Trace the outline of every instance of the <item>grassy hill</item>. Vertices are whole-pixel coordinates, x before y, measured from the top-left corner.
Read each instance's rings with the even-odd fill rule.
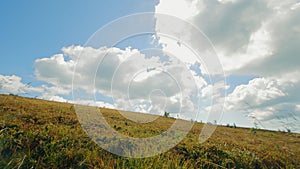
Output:
[[[172,149],[165,153],[149,158],[136,159],[120,157],[105,151],[90,139],[81,127],[78,121],[72,104],[53,102],[16,96],[0,95],[0,168],[152,168],[254,168],[300,168],[300,134],[278,132],[259,130],[240,128],[218,127],[214,134],[209,140],[202,144],[197,141],[203,124],[196,123],[186,138],[182,142]],[[108,109],[101,109],[108,122],[112,126],[121,133],[134,137],[147,137],[156,135],[168,129],[175,119],[160,117],[153,122],[144,124],[136,123],[122,117],[117,111]],[[144,116],[137,113],[136,116]]]

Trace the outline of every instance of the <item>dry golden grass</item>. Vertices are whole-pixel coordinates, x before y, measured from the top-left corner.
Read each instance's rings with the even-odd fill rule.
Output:
[[[150,158],[136,159],[125,158],[114,155],[102,149],[89,138],[80,126],[72,104],[53,102],[16,96],[0,95],[0,168],[102,168],[300,168],[300,134],[278,132],[240,128],[232,128],[219,126],[210,139],[201,145],[198,140],[203,124],[196,123],[193,128],[184,140],[178,145],[167,152]],[[148,137],[156,135],[168,129],[175,120],[171,118],[159,117],[154,121],[149,123],[137,123],[124,118],[117,110],[101,109],[101,111],[105,117],[107,122],[121,133],[133,137]],[[130,112],[130,115],[141,118],[153,118],[153,115],[148,115]]]

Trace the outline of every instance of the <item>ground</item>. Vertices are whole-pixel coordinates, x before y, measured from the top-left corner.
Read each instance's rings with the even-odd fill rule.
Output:
[[[0,95],[0,168],[152,168],[261,168],[300,168],[300,134],[283,132],[266,131],[264,130],[234,127],[218,126],[211,138],[202,144],[198,142],[199,135],[203,126],[201,123],[195,123],[193,128],[184,140],[167,152],[150,158],[137,158],[139,159],[121,157],[110,153],[104,150],[90,139],[80,125],[72,104],[53,102],[31,98],[27,98],[11,95]],[[133,137],[147,137],[156,135],[169,128],[175,119],[164,117],[160,117],[156,120],[150,123],[143,124],[134,122],[126,119],[115,110],[107,109],[100,109],[109,124],[121,133]],[[142,116],[145,114],[136,113],[135,116]]]

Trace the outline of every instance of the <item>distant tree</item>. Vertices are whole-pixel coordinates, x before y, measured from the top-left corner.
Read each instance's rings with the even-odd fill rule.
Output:
[[[169,117],[170,115],[171,114],[165,111],[164,113],[164,117],[170,118]]]
[[[217,125],[217,120],[214,120],[214,125]]]
[[[255,135],[257,131],[257,129],[256,128],[252,128],[250,129],[251,133],[251,134]]]
[[[291,131],[291,129],[287,127],[284,128],[286,128],[286,132],[290,133]]]

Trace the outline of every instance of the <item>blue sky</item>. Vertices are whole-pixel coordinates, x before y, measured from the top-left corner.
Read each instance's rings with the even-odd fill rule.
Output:
[[[167,105],[170,110],[174,110],[178,93],[172,93],[176,89],[176,85],[164,89],[164,84],[158,82],[166,80],[159,70],[154,68],[162,65],[163,55],[170,51],[182,55],[177,59],[171,61],[180,61],[189,67],[197,82],[200,89],[203,102],[203,110],[209,110],[207,97],[211,94],[212,86],[204,69],[204,64],[187,59],[188,51],[180,44],[158,34],[154,40],[158,46],[151,44],[153,37],[149,35],[131,37],[118,44],[115,48],[96,50],[88,48],[85,44],[95,32],[115,20],[124,16],[142,12],[151,12],[168,14],[182,19],[196,26],[209,38],[215,49],[225,74],[227,83],[226,90],[227,94],[224,109],[222,124],[235,123],[241,126],[252,127],[256,121],[263,122],[265,128],[275,130],[284,130],[288,128],[293,131],[300,132],[299,120],[300,116],[300,81],[299,60],[300,24],[299,20],[300,14],[300,2],[296,0],[289,0],[282,2],[275,2],[271,0],[213,0],[209,1],[201,0],[151,0],[143,1],[139,0],[85,1],[74,0],[58,1],[39,1],[35,0],[23,1],[0,1],[0,11],[1,25],[0,29],[1,55],[0,78],[0,92],[19,94],[31,97],[36,96],[42,99],[71,102],[71,76],[77,57],[82,54],[82,65],[89,65],[77,69],[81,71],[91,72],[96,61],[90,55],[97,55],[106,50],[113,50],[107,53],[113,60],[107,59],[106,72],[112,72],[119,63],[121,71],[118,80],[127,80],[121,78],[137,73],[121,65],[123,58],[130,54],[142,56],[142,59],[137,58],[132,62],[125,62],[129,67],[144,68],[147,72],[137,74],[135,81],[136,88],[135,93],[129,93],[136,99],[132,101],[135,111],[150,112],[159,111],[140,95],[156,87],[172,94]],[[100,78],[94,83],[99,85],[95,94],[100,101],[98,106],[113,107],[112,98],[109,94],[107,83],[110,79]],[[187,33],[183,31],[179,38],[186,39],[188,44],[197,45],[199,40],[194,38],[198,33],[191,31]],[[179,25],[160,25],[161,18],[157,17],[153,28],[157,32],[163,29],[171,31]],[[125,108],[128,103],[123,99],[122,87],[116,86],[116,94],[120,97],[114,101],[120,105],[115,108]],[[156,47],[162,51],[154,53],[162,60],[149,56],[143,58],[143,53],[155,54],[142,49]],[[162,104],[163,93],[153,92],[149,96],[153,97],[152,103]],[[84,93],[89,93],[90,87],[86,84],[81,83],[77,85]],[[191,99],[187,101],[186,105],[195,104],[192,95],[188,95]],[[91,78],[89,74],[80,73],[81,77]],[[90,103],[90,100],[82,100],[83,104]],[[285,112],[293,112],[295,118],[289,117],[290,113]],[[131,28],[143,25],[126,25]],[[121,26],[116,29],[123,30],[127,28]],[[189,86],[189,83],[182,83],[183,87]],[[154,67],[145,66],[146,62]],[[176,65],[178,69],[182,69],[181,65]],[[113,32],[106,37],[113,36]],[[167,65],[166,69],[173,69]],[[289,123],[280,123],[287,120]],[[178,79],[183,81],[187,79]]]
[[[14,74],[21,76],[25,82],[34,80],[33,75],[34,70],[33,66],[35,59],[52,55],[60,52],[62,47],[72,45],[83,45],[94,32],[106,24],[120,17],[134,13],[141,12],[153,12],[156,1],[149,0],[144,2],[137,0],[123,1],[125,0],[103,1],[92,0],[87,3],[79,0],[53,1],[14,1],[2,1],[0,6],[1,24],[0,30],[1,44],[0,48],[2,52],[1,57],[2,63],[0,69],[0,73],[9,75]]]

